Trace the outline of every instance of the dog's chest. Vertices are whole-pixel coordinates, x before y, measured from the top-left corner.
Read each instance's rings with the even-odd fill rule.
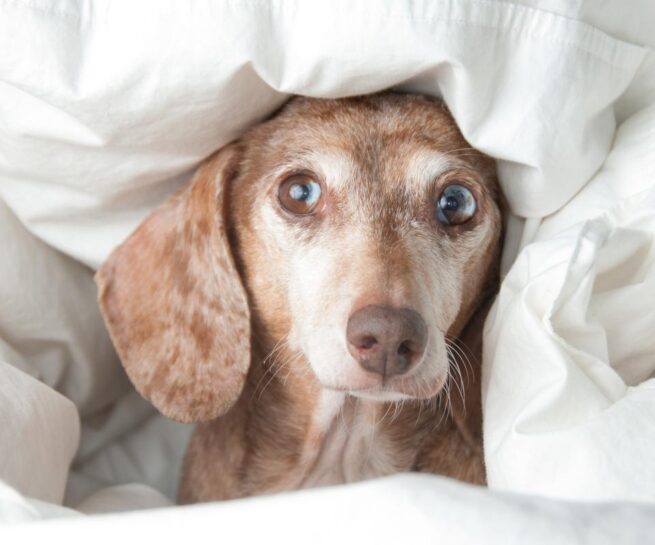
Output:
[[[379,405],[359,400],[348,399],[344,394],[324,391],[321,395],[313,416],[312,428],[303,453],[303,476],[297,488],[306,488],[352,482],[395,473],[410,470],[414,459],[413,452],[392,440],[388,424],[390,415],[381,414]]]

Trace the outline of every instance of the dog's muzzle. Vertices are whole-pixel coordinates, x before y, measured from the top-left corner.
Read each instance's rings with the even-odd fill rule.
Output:
[[[346,333],[349,352],[365,370],[378,374],[385,378],[406,373],[422,359],[427,343],[427,328],[425,322],[419,313],[409,308],[396,308],[388,306],[369,305],[354,312],[349,318]]]

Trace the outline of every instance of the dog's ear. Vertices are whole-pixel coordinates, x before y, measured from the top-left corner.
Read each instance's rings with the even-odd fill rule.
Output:
[[[237,169],[239,152],[236,143],[221,150],[201,167],[190,184],[153,212],[127,240],[114,251],[96,275],[100,306],[114,344],[128,375],[139,392],[167,417],[184,422],[207,421],[223,414],[233,405],[242,391],[250,361],[250,319],[246,293],[236,268],[227,234],[226,218],[228,182]]]

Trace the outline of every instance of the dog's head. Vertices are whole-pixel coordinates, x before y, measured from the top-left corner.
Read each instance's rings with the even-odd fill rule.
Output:
[[[294,365],[309,365],[313,376],[323,387],[381,400],[434,397],[448,378],[447,336],[457,336],[497,280],[497,266],[502,230],[500,199],[493,161],[468,146],[442,102],[417,96],[388,93],[343,100],[294,99],[272,119],[252,129],[238,141],[221,150],[201,168],[192,183],[157,210],[113,254],[98,273],[101,308],[120,356],[137,389],[166,415],[182,421],[208,420],[225,412],[239,396],[250,364],[251,336],[262,347],[284,342],[287,350],[302,355]]]

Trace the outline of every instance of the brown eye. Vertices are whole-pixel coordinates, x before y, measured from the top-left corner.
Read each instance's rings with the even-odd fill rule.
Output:
[[[286,179],[280,184],[278,192],[278,198],[283,208],[289,212],[298,215],[306,215],[311,214],[317,210],[319,205],[322,201],[322,191],[321,184],[306,174],[296,174]]]
[[[471,191],[463,185],[455,184],[451,184],[444,189],[437,201],[435,213],[437,220],[444,225],[457,225],[462,224],[468,221],[474,216],[477,209],[477,203]]]

